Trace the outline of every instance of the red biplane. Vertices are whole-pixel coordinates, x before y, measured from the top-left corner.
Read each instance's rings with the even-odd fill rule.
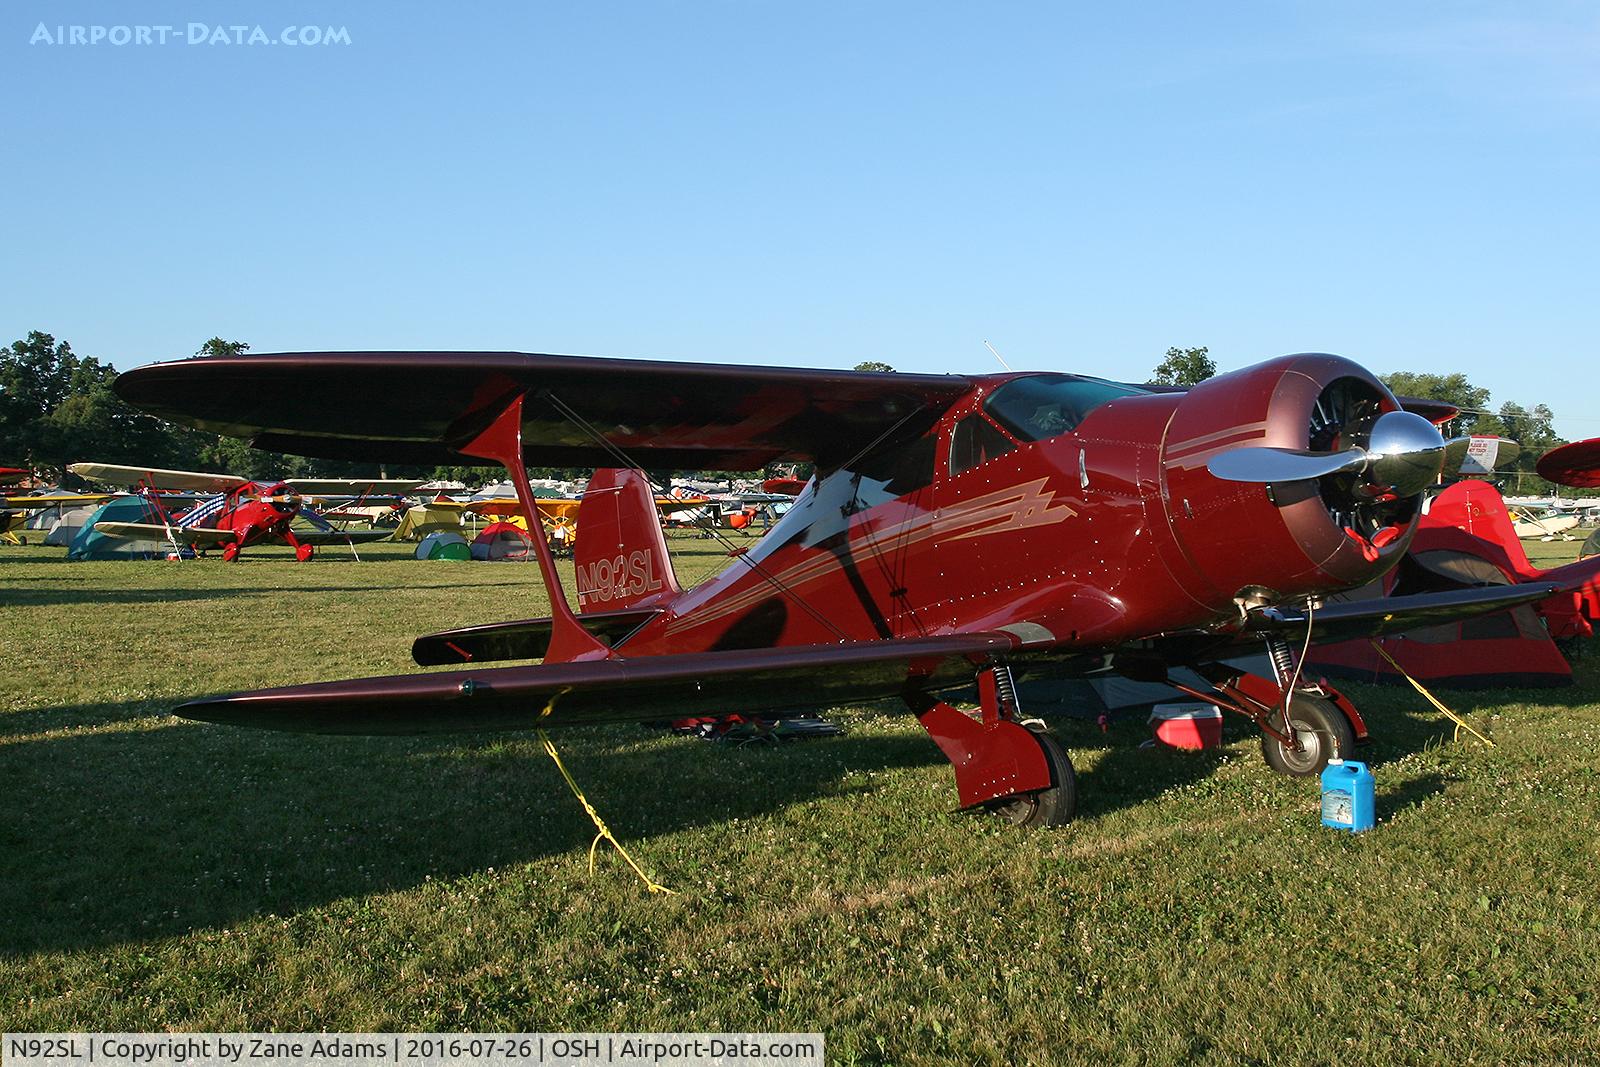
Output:
[[[1257,722],[1268,762],[1283,773],[1314,774],[1366,733],[1357,711],[1338,692],[1302,677],[1295,653],[1303,641],[1371,634],[1480,613],[1550,595],[1551,586],[1447,592],[1382,603],[1320,606],[1321,595],[1372,581],[1406,552],[1425,491],[1465,454],[1355,363],[1329,355],[1286,356],[1179,391],[1157,391],[1059,372],[966,376],[705,365],[510,353],[373,353],[260,354],[152,365],[120,375],[115,388],[128,402],[178,423],[250,439],[257,447],[320,457],[410,463],[500,462],[531,515],[535,509],[523,464],[602,467],[584,498],[576,563],[580,609],[573,613],[538,523],[534,543],[554,617],[461,629],[417,639],[412,656],[421,665],[539,659],[544,663],[311,684],[198,699],[177,709],[188,718],[317,732],[376,733],[525,728],[904,700],[953,763],[962,806],[994,809],[1021,825],[1055,824],[1072,817],[1077,789],[1070,760],[1057,741],[1022,724],[1016,683],[1031,676],[1111,673],[1158,681],[1183,664],[1209,681],[1184,691]],[[780,461],[812,461],[818,473],[781,522],[719,575],[688,591],[677,586],[644,469],[755,470]],[[1246,644],[1268,649],[1275,677],[1253,676],[1223,662]],[[981,711],[967,715],[949,701],[975,687]]]
[[[232,475],[152,469],[110,464],[74,463],[67,469],[88,480],[137,486],[151,499],[154,522],[98,522],[95,529],[112,536],[142,538],[199,550],[220,546],[224,561],[237,561],[242,548],[270,541],[289,545],[300,562],[311,559],[317,545],[361,543],[389,538],[389,530],[338,530],[306,504],[306,496],[348,495],[357,497],[408,492],[421,480],[344,479],[307,479],[258,481]],[[216,494],[175,515],[168,515],[160,496],[164,489]],[[304,518],[313,529],[291,528],[296,518]]]

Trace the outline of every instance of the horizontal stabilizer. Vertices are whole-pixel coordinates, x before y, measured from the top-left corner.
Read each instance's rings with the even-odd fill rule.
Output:
[[[1559,589],[1553,582],[1446,591],[1333,603],[1312,612],[1313,642],[1337,641],[1361,637],[1372,637],[1451,622],[1503,610],[1547,598]],[[1252,635],[1276,634],[1289,638],[1305,635],[1307,615],[1303,609],[1280,607],[1253,612],[1243,632]]]
[[[432,666],[543,658],[549,646],[553,623],[550,616],[528,620],[482,625],[441,632],[416,638],[412,650],[414,662],[423,666]],[[613,611],[584,613],[577,616],[579,623],[609,647],[616,647],[623,639],[659,613],[657,609],[638,611]]]
[[[686,715],[759,714],[850,705],[898,696],[910,687],[934,691],[971,683],[978,665],[1014,649],[1018,642],[1007,633],[988,632],[908,639],[642,657],[367,678],[247,692],[192,701],[175,710],[182,717],[228,724],[328,734],[414,734],[470,730],[513,730],[607,722],[679,718]]]

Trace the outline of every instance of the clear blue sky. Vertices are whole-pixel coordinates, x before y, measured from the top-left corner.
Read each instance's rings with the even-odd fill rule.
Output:
[[[1600,435],[1595,347],[1600,331],[1600,8],[1592,3],[1352,2],[1195,4],[784,2],[729,0],[465,4],[8,0],[0,9],[0,142],[3,148],[0,334],[43,329],[121,367],[189,354],[214,333],[267,350],[382,348],[506,349],[831,367],[877,358],[909,371],[990,371],[989,339],[1016,365],[1143,379],[1170,345],[1207,345],[1225,370],[1288,351],[1339,351],[1377,370],[1464,371],[1499,401],[1550,402],[1567,438]],[[259,25],[271,37],[292,24],[346,27],[349,45],[30,45],[45,25]]]

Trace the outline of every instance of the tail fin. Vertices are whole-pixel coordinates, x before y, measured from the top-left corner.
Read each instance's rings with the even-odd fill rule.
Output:
[[[653,493],[648,481],[637,469],[598,469],[587,486],[578,510],[575,558],[580,611],[628,609],[659,606],[677,596],[681,591],[675,579]]]

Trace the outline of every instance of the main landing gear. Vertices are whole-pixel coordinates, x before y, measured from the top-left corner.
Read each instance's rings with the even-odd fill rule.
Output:
[[[908,691],[905,700],[953,765],[962,809],[991,811],[1014,825],[1028,827],[1064,825],[1074,817],[1077,799],[1075,773],[1066,751],[1049,733],[1019,723],[1016,693],[1008,667],[988,667],[978,674],[981,714],[975,717],[919,691]]]
[[[1192,696],[1251,719],[1262,731],[1261,747],[1266,764],[1275,772],[1295,776],[1319,775],[1331,758],[1350,758],[1356,745],[1367,743],[1368,733],[1360,714],[1348,698],[1325,682],[1302,683],[1291,673],[1282,673],[1277,682],[1218,663],[1196,668],[1214,687],[1209,693],[1168,680],[1170,684]],[[1290,684],[1296,682],[1292,699],[1288,698]],[[1285,705],[1289,707],[1286,726]]]
[[[1290,703],[1289,730],[1284,730],[1282,709],[1278,710],[1275,725],[1280,734],[1292,734],[1293,745],[1284,738],[1263,733],[1261,744],[1264,759],[1268,766],[1278,773],[1295,776],[1319,775],[1331,758],[1347,758],[1353,750],[1355,737],[1351,722],[1330,699],[1299,692]]]

